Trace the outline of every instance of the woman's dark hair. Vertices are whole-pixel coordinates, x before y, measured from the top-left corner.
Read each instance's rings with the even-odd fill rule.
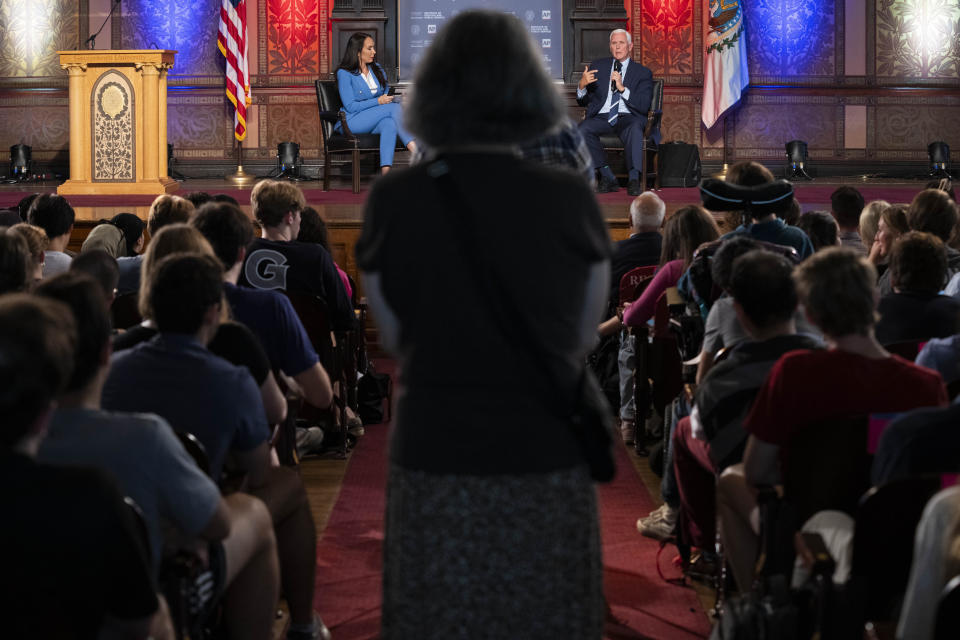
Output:
[[[468,10],[460,13],[443,26],[416,69],[412,95],[403,111],[406,124],[412,133],[430,147],[453,147],[476,144],[487,145],[520,144],[539,137],[556,126],[567,111],[556,88],[546,72],[541,53],[536,49],[527,27],[516,17],[497,11]]]
[[[714,284],[725,290],[730,289],[730,282],[734,261],[739,257],[751,251],[761,248],[760,243],[748,235],[735,235],[724,240],[714,255],[711,265],[711,273]]]
[[[146,223],[137,216],[131,213],[119,213],[108,221],[121,230],[125,238],[127,251],[125,256],[132,256],[136,255],[136,245],[143,233],[146,227]]]
[[[21,291],[27,287],[27,276],[31,257],[27,240],[18,233],[5,227],[0,227],[0,294]]]
[[[301,212],[301,224],[297,240],[301,242],[315,243],[320,245],[329,252],[328,235],[327,226],[325,222],[316,210],[312,207],[305,207]]]
[[[362,51],[366,39],[373,39],[372,35],[362,32],[355,32],[349,39],[338,69],[343,69],[353,74],[360,74],[360,65],[358,55]],[[373,62],[369,67],[376,78],[381,87],[386,88],[387,84],[384,74],[375,56]]]
[[[711,215],[702,207],[698,205],[689,205],[679,209],[668,218],[664,226],[663,239],[660,266],[674,259],[681,259],[685,267],[689,266],[695,251],[700,245],[717,239],[720,234],[716,223]]]
[[[937,237],[931,233],[912,231],[898,237],[892,246],[889,259],[889,268],[891,279],[891,284],[899,290],[931,294],[935,294],[944,286],[947,272],[947,257],[944,243]]]
[[[745,314],[758,328],[764,329],[778,322],[788,321],[794,314],[798,304],[798,297],[792,276],[793,265],[784,257],[762,249],[755,249],[737,257],[732,263],[728,287],[735,301],[739,303]]]

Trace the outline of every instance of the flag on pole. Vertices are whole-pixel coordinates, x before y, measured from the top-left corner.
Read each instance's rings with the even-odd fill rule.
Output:
[[[226,94],[235,107],[235,138],[241,142],[246,136],[246,109],[251,103],[251,92],[249,82],[247,54],[247,37],[246,0],[221,0],[221,6],[218,38],[217,42],[219,50],[226,58],[225,74],[226,78]]]
[[[707,0],[709,19],[705,41],[704,72],[704,91],[702,103],[702,121],[708,129],[712,127],[724,112],[738,102],[742,92],[749,84],[749,74],[747,60],[746,39],[741,0]]]

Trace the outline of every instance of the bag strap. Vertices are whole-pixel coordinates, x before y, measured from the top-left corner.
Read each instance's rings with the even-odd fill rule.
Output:
[[[517,352],[524,353],[540,374],[554,386],[559,386],[559,382],[547,362],[552,357],[511,296],[497,279],[492,278],[490,263],[482,261],[476,242],[475,224],[476,212],[469,198],[463,196],[452,175],[448,162],[441,157],[432,162],[427,169],[428,174],[432,177],[447,206],[447,215],[441,216],[449,225],[470,267],[469,274],[477,291],[486,299],[483,306],[501,334]],[[571,394],[575,401],[568,412],[558,412],[553,398],[541,397],[544,403],[552,412],[567,418],[575,412],[577,394]],[[586,376],[585,364],[580,377]]]

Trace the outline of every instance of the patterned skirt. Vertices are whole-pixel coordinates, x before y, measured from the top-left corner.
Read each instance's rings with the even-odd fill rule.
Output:
[[[403,469],[392,465],[387,494],[386,535],[384,550],[382,637],[389,639],[541,638],[586,640],[601,637],[604,615],[601,551],[595,489],[585,466],[543,474],[500,476],[439,475]]]

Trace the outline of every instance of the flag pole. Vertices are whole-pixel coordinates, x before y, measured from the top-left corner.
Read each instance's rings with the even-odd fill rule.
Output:
[[[247,173],[243,170],[242,159],[242,142],[237,139],[237,170],[233,173],[225,176],[227,180],[231,182],[238,187],[247,187],[253,184],[257,177]]]

